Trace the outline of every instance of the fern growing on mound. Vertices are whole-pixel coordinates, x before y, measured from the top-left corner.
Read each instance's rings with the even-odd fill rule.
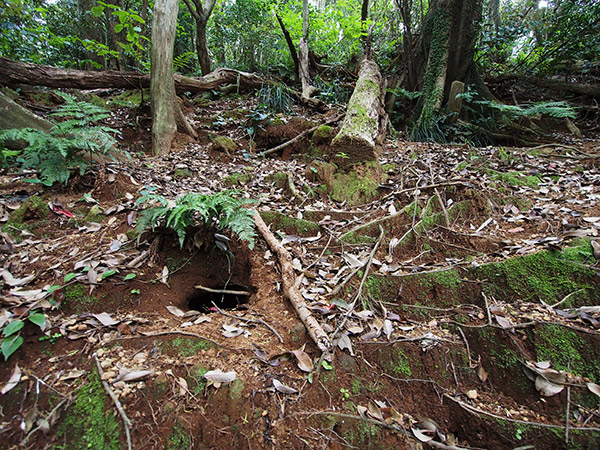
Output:
[[[38,179],[27,181],[40,182],[49,186],[57,182],[66,184],[70,177],[72,169],[78,169],[82,175],[91,162],[85,159],[86,154],[105,154],[115,146],[117,142],[113,135],[117,131],[109,127],[98,125],[99,121],[109,117],[109,113],[102,108],[90,103],[77,101],[74,96],[64,93],[58,93],[66,102],[50,115],[56,118],[65,118],[66,120],[57,123],[47,132],[30,128],[6,130],[0,133],[0,142],[6,139],[27,142],[27,147],[15,156],[22,169],[34,169],[38,171]]]
[[[210,195],[195,193],[188,193],[174,201],[153,193],[154,188],[147,188],[141,192],[141,197],[137,200],[136,205],[147,204],[154,205],[143,211],[135,226],[139,232],[149,228],[153,231],[158,225],[174,230],[178,237],[180,246],[183,247],[188,229],[199,225],[212,226],[219,230],[229,229],[241,239],[247,241],[250,249],[254,248],[255,238],[254,222],[252,211],[246,207],[251,201],[239,198],[240,191],[226,190]]]

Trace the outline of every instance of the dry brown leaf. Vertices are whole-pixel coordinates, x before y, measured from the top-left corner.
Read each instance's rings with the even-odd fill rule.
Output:
[[[4,386],[0,392],[2,395],[5,394],[14,388],[19,382],[21,378],[22,372],[18,365],[19,364],[16,364],[14,369],[10,378],[6,385]]]
[[[291,352],[297,359],[297,364],[300,370],[311,373],[314,367],[313,362],[309,355],[304,351],[305,345],[301,349],[295,350]]]
[[[536,389],[544,396],[551,396],[555,395],[559,393],[564,389],[564,385],[561,385],[553,383],[541,376],[536,377],[535,385]]]
[[[183,317],[185,314],[181,309],[175,306],[174,306],[168,305],[170,306],[165,306],[168,311],[174,315],[178,317]]]
[[[298,392],[296,389],[290,387],[283,384],[279,381],[277,379],[273,378],[272,383],[273,381],[273,385],[277,391],[286,394],[294,394]]]

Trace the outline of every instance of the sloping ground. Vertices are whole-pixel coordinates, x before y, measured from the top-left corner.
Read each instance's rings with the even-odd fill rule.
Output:
[[[0,368],[0,380],[7,385],[0,418],[4,447],[74,449],[147,448],[490,448],[598,448],[600,436],[599,276],[593,245],[600,229],[598,146],[591,140],[530,150],[413,144],[395,140],[387,142],[381,161],[387,176],[377,201],[359,206],[333,202],[313,175],[315,149],[306,144],[292,160],[273,160],[251,154],[240,118],[249,116],[231,101],[223,102],[197,109],[203,133],[200,144],[189,144],[166,158],[98,167],[92,176],[75,180],[70,187],[41,191],[7,174],[2,177],[4,286],[2,320],[26,319],[32,311],[46,311],[45,334],[29,320],[20,332],[25,343]],[[145,185],[172,199],[186,192],[213,193],[233,186],[246,198],[258,200],[257,210],[293,256],[298,288],[325,331],[336,340],[334,358],[324,360],[281,291],[280,263],[262,238],[252,250],[235,238],[229,243],[230,253],[220,251],[212,232],[189,233],[195,242],[180,250],[176,237],[163,230],[139,236],[133,228],[140,208],[134,203]],[[234,137],[240,148],[228,154],[217,149],[208,135],[215,132]],[[48,211],[48,202],[74,214],[74,219]],[[208,290],[237,291],[225,296]]]

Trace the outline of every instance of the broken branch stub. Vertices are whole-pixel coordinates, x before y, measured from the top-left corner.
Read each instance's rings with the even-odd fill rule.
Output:
[[[361,64],[359,75],[354,91],[349,101],[344,121],[338,134],[333,139],[330,152],[333,161],[343,166],[347,166],[358,162],[373,161],[377,158],[376,149],[384,140],[387,124],[387,116],[385,112],[383,100],[385,91],[385,84],[377,64],[369,59],[365,59]]]

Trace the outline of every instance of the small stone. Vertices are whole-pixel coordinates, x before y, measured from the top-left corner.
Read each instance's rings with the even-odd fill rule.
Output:
[[[144,352],[136,354],[133,358],[133,362],[137,364],[143,364],[147,359],[147,354]]]
[[[105,349],[98,349],[96,353],[99,358],[103,356],[106,352]]]
[[[466,392],[466,394],[468,398],[473,400],[477,399],[478,395],[477,391],[475,390],[470,390]]]
[[[106,359],[102,361],[101,362],[100,364],[102,369],[106,369],[112,366],[112,359]]]
[[[102,374],[101,379],[104,381],[106,381],[116,377],[116,372],[112,371],[107,371]]]
[[[125,388],[126,387],[126,383],[123,381],[119,381],[113,384],[114,389],[115,388],[121,390]]]

